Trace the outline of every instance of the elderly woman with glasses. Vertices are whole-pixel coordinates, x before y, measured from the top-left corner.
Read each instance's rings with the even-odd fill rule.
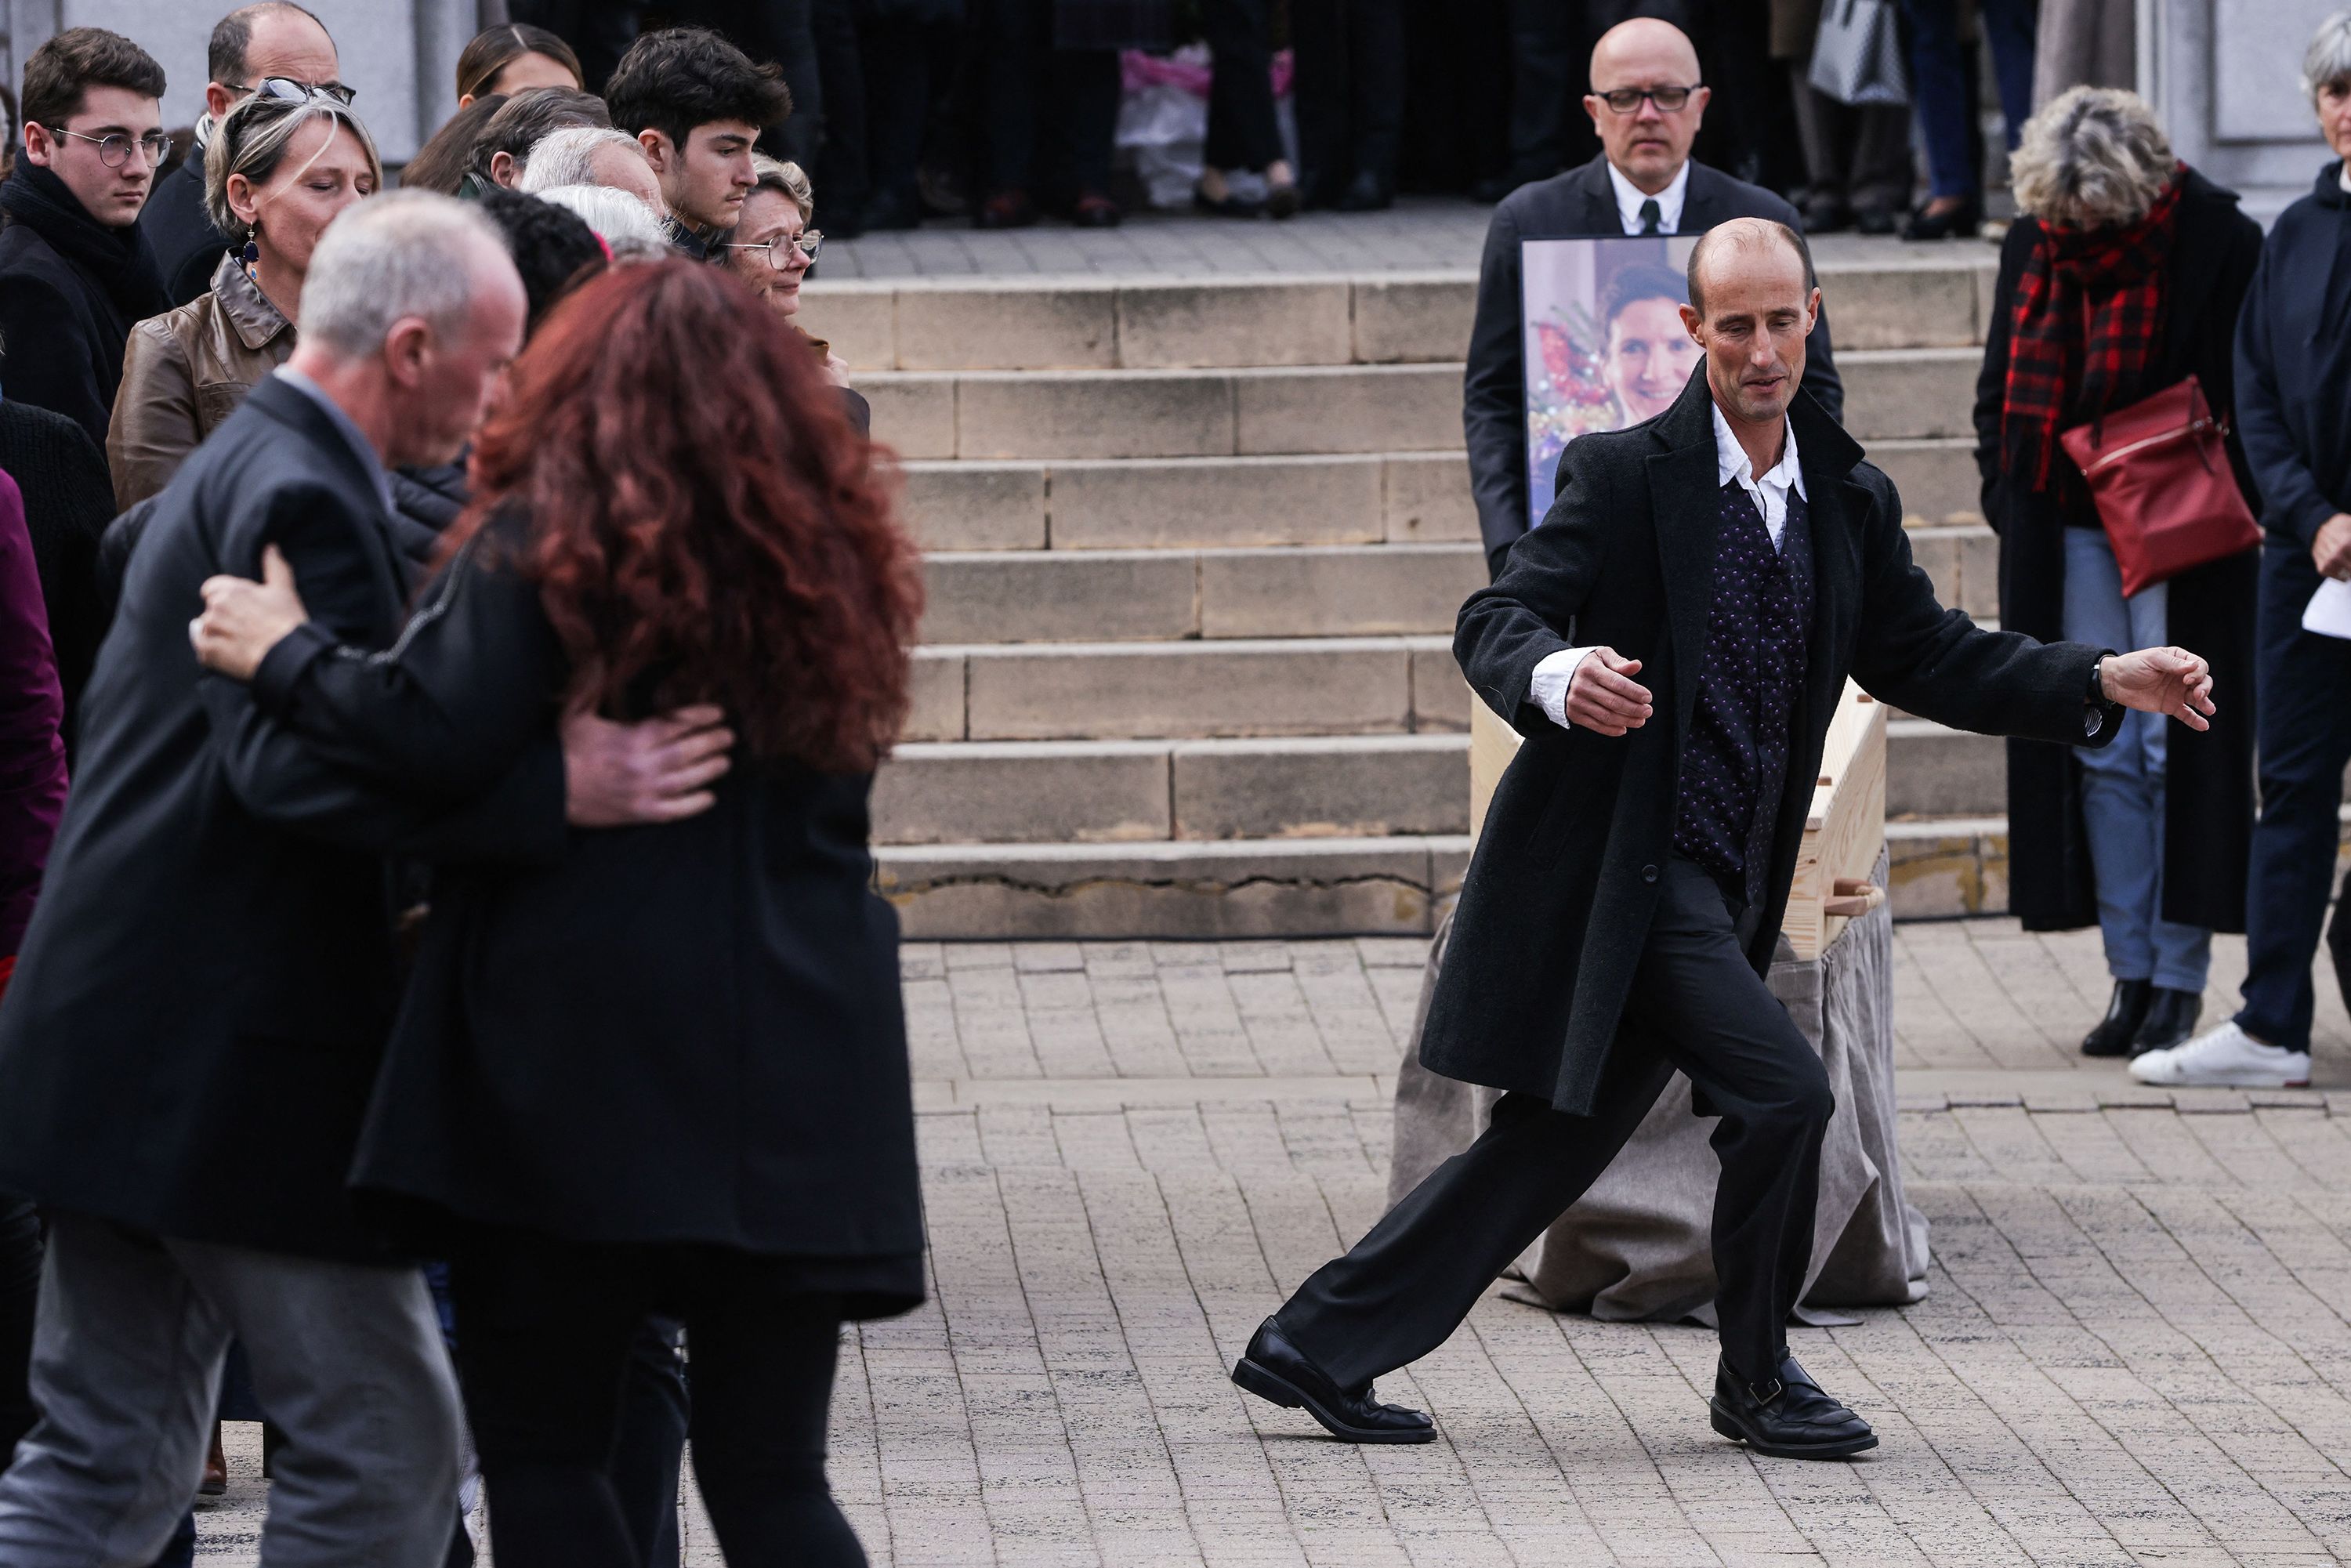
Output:
[[[849,386],[847,366],[822,340],[809,337],[794,319],[800,309],[800,286],[820,252],[822,233],[808,226],[813,215],[813,193],[808,176],[798,165],[755,154],[753,163],[757,184],[746,196],[736,228],[721,249],[726,265],[812,345],[820,357],[829,378],[838,386]]]
[[[187,455],[235,409],[251,388],[292,355],[303,287],[313,248],[333,217],[381,185],[381,169],[374,143],[356,115],[333,93],[266,80],[261,89],[231,110],[213,133],[205,152],[207,207],[213,222],[233,239],[205,293],[186,305],[138,323],[128,337],[123,378],[115,398],[106,447],[119,507],[125,510],[162,490]]]
[[[2255,561],[2250,549],[2124,595],[2116,559],[2084,477],[2057,437],[2195,376],[2213,413],[2226,422],[2234,407],[2234,323],[2260,254],[2261,231],[2227,192],[2178,161],[2147,102],[2119,89],[2078,88],[2053,100],[2025,126],[2011,171],[2021,214],[2004,242],[1975,412],[1984,513],[2001,536],[2000,614],[2005,630],[2121,649],[2176,643],[2209,658],[2220,710],[2202,732],[2132,717],[2111,745],[2093,750],[2009,742],[2010,904],[2028,931],[2100,925],[2112,987],[2105,1016],[2081,1043],[2087,1056],[2127,1056],[2177,1045],[2192,1032],[2200,1012],[2213,930],[2244,930],[2247,861],[2253,807],[2252,654]],[[2228,449],[2245,495],[2254,493],[2233,435]]]

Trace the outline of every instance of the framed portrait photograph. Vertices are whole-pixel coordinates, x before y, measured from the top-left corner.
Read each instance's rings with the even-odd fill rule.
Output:
[[[1522,242],[1522,316],[1531,522],[1539,524],[1554,497],[1554,481],[1561,453],[1578,434],[1626,428],[1661,413],[1677,399],[1703,356],[1682,323],[1678,309],[1687,300],[1687,263],[1698,235],[1680,236],[1534,239]]]

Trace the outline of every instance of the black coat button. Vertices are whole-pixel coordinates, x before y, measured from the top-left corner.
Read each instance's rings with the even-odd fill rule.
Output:
[[[1659,868],[1653,863],[1643,867],[1640,873],[1642,880],[1647,883],[1656,883],[1659,877]]]

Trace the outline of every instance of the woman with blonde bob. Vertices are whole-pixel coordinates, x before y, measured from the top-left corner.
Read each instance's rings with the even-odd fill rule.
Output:
[[[2010,904],[2028,931],[2099,925],[2113,986],[2104,1017],[2081,1043],[2087,1056],[2131,1056],[2187,1040],[2199,1018],[2213,930],[2242,931],[2253,799],[2252,667],[2255,552],[2216,561],[2124,596],[2116,559],[2084,477],[2057,441],[2062,432],[2127,408],[2194,375],[2214,414],[2227,421],[2234,409],[2233,329],[2261,250],[2261,228],[2238,210],[2238,198],[2179,162],[2146,101],[2119,89],[2077,88],[2054,99],[2027,124],[2011,165],[2020,215],[2004,242],[1975,412],[1984,514],[2000,535],[2002,629],[2119,649],[2179,643],[2208,656],[2222,702],[2208,730],[2190,731],[2134,714],[2112,745],[2095,750],[2009,742]],[[2227,444],[2240,486],[2254,493],[2234,435]]]
[[[719,268],[675,258],[610,270],[557,306],[514,367],[509,394],[474,447],[475,501],[451,535],[454,554],[393,653],[348,658],[305,615],[280,562],[266,584],[213,579],[195,642],[208,665],[251,685],[254,706],[337,763],[401,791],[465,800],[503,776],[576,706],[619,717],[698,703],[721,706],[737,737],[733,768],[708,779],[708,810],[666,825],[576,836],[552,865],[444,868],[355,1163],[354,1184],[390,1222],[450,1259],[465,1395],[491,1499],[495,1554],[507,1568],[635,1568],[610,1470],[625,1358],[639,1322],[656,1311],[683,1319],[692,1356],[694,1467],[727,1560],[834,1568],[865,1559],[824,1482],[825,1425],[841,1322],[902,1312],[923,1298],[922,1229],[894,914],[871,889],[869,797],[874,769],[904,716],[920,590],[917,553],[893,519],[883,473],[787,323]]]
[[[124,510],[162,490],[190,452],[235,409],[251,388],[291,356],[296,343],[302,286],[316,243],[337,214],[381,187],[381,167],[372,139],[349,106],[321,91],[282,96],[269,85],[231,110],[214,131],[205,152],[206,208],[211,221],[232,240],[205,292],[183,307],[136,324],[127,342],[123,375],[111,415],[107,445],[118,506]]]

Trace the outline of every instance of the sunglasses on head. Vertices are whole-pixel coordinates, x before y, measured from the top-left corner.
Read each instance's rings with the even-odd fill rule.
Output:
[[[322,97],[342,106],[349,106],[356,97],[356,89],[339,81],[314,84],[281,77],[268,77],[261,79],[252,89],[253,95],[277,100],[298,103]]]

